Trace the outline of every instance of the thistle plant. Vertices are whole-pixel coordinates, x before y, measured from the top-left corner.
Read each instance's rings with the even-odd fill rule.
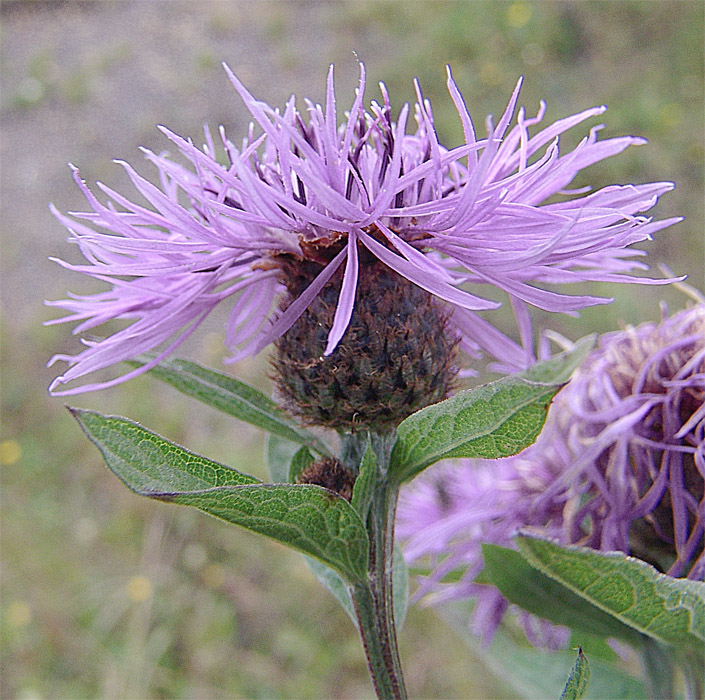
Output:
[[[145,149],[146,157],[157,170],[158,187],[121,162],[147,207],[99,183],[108,200],[103,203],[72,168],[90,210],[67,215],[54,211],[85,258],[85,264],[57,263],[108,284],[109,290],[48,303],[70,313],[49,323],[77,322],[73,332],[82,335],[111,320],[124,321],[121,328],[102,338],[84,335],[85,348],[75,355],[56,355],[69,366],[49,387],[53,395],[76,394],[118,384],[146,372],[186,394],[269,432],[269,482],[198,456],[126,419],[71,409],[114,473],[139,494],[196,508],[304,552],[314,573],[346,609],[359,631],[378,697],[406,697],[395,633],[407,607],[407,571],[393,535],[399,487],[436,462],[449,457],[507,458],[531,444],[539,434],[550,400],[585,355],[587,344],[538,365],[532,348],[530,308],[568,314],[610,299],[565,293],[565,284],[590,281],[659,284],[671,281],[640,276],[647,268],[633,247],[679,219],[654,220],[644,214],[674,185],[668,182],[608,186],[594,191],[566,189],[581,170],[644,140],[634,136],[600,139],[594,125],[572,151],[561,150],[560,135],[605,111],[599,106],[541,127],[545,104],[531,117],[518,105],[520,80],[496,123],[489,117],[480,137],[449,69],[447,84],[465,139],[451,149],[438,143],[431,106],[415,82],[416,104],[394,111],[383,83],[380,100],[365,107],[366,76],[363,65],[351,107],[340,117],[330,67],[324,106],[307,101],[302,112],[293,96],[280,111],[256,100],[226,65],[227,74],[254,119],[239,148],[220,129],[217,143],[207,129],[202,148],[162,127],[186,165]],[[274,400],[224,373],[169,357],[220,303],[230,305],[224,338],[229,363],[271,347]],[[463,365],[485,354],[510,376],[483,387],[458,392],[460,374],[474,371]],[[516,318],[519,343],[497,331],[488,314],[500,305],[482,287],[504,291]]]

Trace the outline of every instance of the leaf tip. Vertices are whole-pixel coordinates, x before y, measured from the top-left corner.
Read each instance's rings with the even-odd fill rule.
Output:
[[[74,419],[78,422],[79,425],[86,435],[90,438],[90,435],[87,427],[85,418],[88,416],[95,415],[95,412],[90,410],[78,407],[73,407],[67,405],[66,408]]]

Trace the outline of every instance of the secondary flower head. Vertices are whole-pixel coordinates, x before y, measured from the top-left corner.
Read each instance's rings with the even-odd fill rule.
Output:
[[[672,184],[614,185],[592,192],[565,190],[580,170],[644,140],[630,136],[599,140],[597,126],[570,152],[560,150],[559,135],[604,111],[604,107],[593,108],[541,128],[545,104],[533,118],[517,107],[519,82],[497,124],[487,118],[485,138],[479,137],[449,69],[447,85],[464,131],[464,143],[451,149],[438,143],[430,105],[416,82],[416,104],[394,113],[385,87],[381,84],[381,100],[364,109],[365,73],[361,65],[360,82],[349,110],[339,119],[331,67],[324,106],[307,102],[300,112],[293,96],[280,112],[255,99],[226,66],[229,77],[255,121],[239,150],[220,130],[226,163],[218,161],[216,146],[208,131],[203,149],[162,128],[188,162],[189,168],[145,149],[145,156],[158,168],[159,187],[145,180],[126,163],[121,163],[148,206],[140,205],[99,183],[110,202],[103,204],[73,170],[91,210],[66,216],[55,211],[86,259],[84,264],[59,263],[110,285],[108,291],[51,302],[70,313],[49,323],[76,321],[75,333],[83,333],[117,318],[129,324],[102,339],[85,338],[86,348],[76,356],[56,355],[70,366],[49,388],[58,395],[103,388],[145,371],[174,350],[220,302],[229,299],[231,309],[224,338],[234,360],[260,350],[287,333],[325,291],[333,308],[328,325],[310,352],[313,358],[335,358],[360,302],[363,277],[402,279],[432,298],[443,310],[441,325],[450,324],[462,334],[465,349],[483,349],[510,366],[527,362],[526,351],[502,336],[473,312],[497,307],[497,303],[467,291],[467,283],[499,287],[509,295],[524,335],[527,325],[525,304],[565,313],[610,300],[588,296],[572,296],[542,286],[587,281],[654,282],[625,274],[646,266],[630,259],[642,253],[626,248],[678,220],[653,221],[643,215]],[[156,348],[161,350],[150,364],[116,378],[59,390],[60,386]]]
[[[602,336],[600,345],[556,397],[538,441],[519,455],[496,461],[465,460],[459,464],[447,464],[417,480],[402,497],[397,533],[408,540],[404,552],[411,561],[428,557],[439,562],[421,586],[421,593],[433,592],[442,599],[476,597],[475,622],[478,631],[490,636],[509,604],[496,589],[471,582],[482,568],[481,541],[512,547],[512,536],[521,528],[530,527],[565,544],[578,544],[605,551],[619,550],[645,560],[669,575],[705,579],[705,304],[700,304],[663,320],[660,325],[649,323]],[[441,584],[443,577],[458,566],[468,567],[461,583]]]

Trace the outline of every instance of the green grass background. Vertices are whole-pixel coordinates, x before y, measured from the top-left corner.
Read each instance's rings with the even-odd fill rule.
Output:
[[[385,80],[396,105],[413,98],[412,78],[417,76],[433,105],[442,142],[456,144],[462,132],[445,89],[445,64],[449,61],[479,130],[487,113],[500,114],[519,74],[526,75],[521,101],[531,113],[546,98],[549,121],[600,103],[609,104],[604,135],[639,134],[652,143],[590,168],[583,183],[674,180],[678,189],[657,205],[657,215],[687,217],[648,246],[652,263],[663,262],[703,289],[703,2],[671,0],[407,2],[20,2],[2,3],[2,431],[0,449],[2,468],[2,665],[1,698],[96,698],[135,700],[146,698],[364,698],[372,695],[354,628],[329,595],[317,586],[297,554],[186,509],[144,501],[126,491],[104,467],[58,399],[48,397],[46,387],[56,372],[43,366],[52,353],[76,351],[67,327],[41,327],[53,314],[41,301],[99,288],[47,261],[49,255],[78,260],[46,206],[51,200],[63,211],[84,206],[65,163],[73,160],[90,183],[98,179],[125,192],[132,191],[112,157],[128,159],[147,175],[137,145],[161,150],[169,146],[153,125],[161,123],[198,141],[203,123],[225,124],[234,142],[245,132],[248,117],[219,65],[225,59],[257,96],[279,105],[292,93],[322,100],[327,66],[335,61],[339,105],[351,103],[357,76],[356,54],[368,68],[368,98],[377,97],[376,81]],[[263,476],[262,437],[254,431],[180,397],[147,377],[116,388],[72,399],[70,403],[128,416],[206,456]],[[510,697],[506,688],[434,613],[416,606],[400,638],[410,692],[415,697]],[[679,309],[686,299],[675,289],[625,286],[602,290],[617,297],[614,305],[589,310],[578,320],[551,320],[552,326],[573,337],[658,317],[660,298]],[[220,365],[223,312],[183,352],[216,367]],[[238,364],[237,375],[268,390],[265,358]]]

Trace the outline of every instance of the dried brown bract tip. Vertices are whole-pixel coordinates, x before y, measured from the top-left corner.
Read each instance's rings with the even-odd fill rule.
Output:
[[[298,483],[318,485],[336,493],[347,500],[351,501],[355,477],[338,459],[325,457],[314,462],[302,471],[297,480]]]

